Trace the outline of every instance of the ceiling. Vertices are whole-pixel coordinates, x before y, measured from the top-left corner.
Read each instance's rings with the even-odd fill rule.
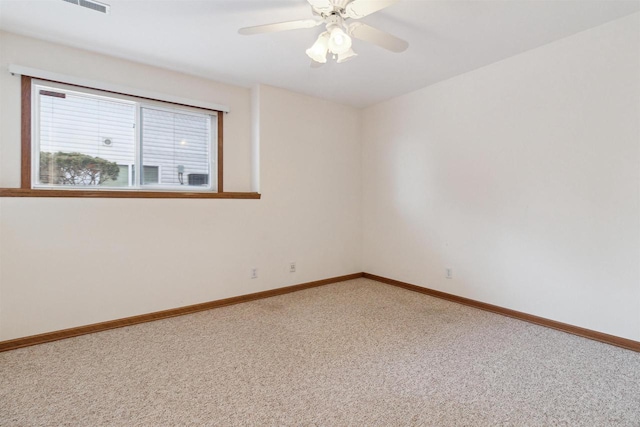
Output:
[[[242,27],[312,17],[307,0],[101,0],[111,6],[111,13],[106,15],[59,0],[0,0],[0,29],[225,82],[250,87],[259,82],[359,107],[367,106],[469,71],[640,10],[640,1],[542,0],[460,1],[404,0],[382,11],[366,17],[361,21],[407,40],[411,44],[405,53],[393,53],[355,39],[353,48],[360,56],[341,65],[331,61],[320,68],[312,68],[304,50],[312,45],[323,27],[249,36],[238,35],[237,30]]]

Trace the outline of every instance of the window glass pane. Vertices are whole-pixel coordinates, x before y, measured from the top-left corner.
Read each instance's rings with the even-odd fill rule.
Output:
[[[143,168],[143,183],[146,184],[156,184],[160,183],[159,178],[159,167],[155,166],[146,166],[146,164]]]
[[[34,94],[38,102],[33,110],[33,119],[37,127],[34,142],[38,144],[35,150],[33,169],[37,179],[34,185],[61,186],[99,186],[105,188],[119,188],[136,187],[135,168],[144,165],[140,185],[146,186],[172,187],[177,190],[184,186],[210,188],[212,183],[212,158],[216,153],[211,151],[212,139],[217,121],[209,113],[195,109],[184,109],[151,105],[105,93],[72,89],[68,87],[36,83],[34,87]]]
[[[208,185],[210,159],[211,133],[211,116],[203,114],[193,114],[143,107],[141,111],[142,115],[142,156],[144,164],[157,165],[157,179],[151,175],[147,176],[146,168],[143,184],[151,184],[159,182],[164,186],[197,186]],[[188,177],[193,174],[200,175],[201,179],[194,181]]]
[[[113,187],[129,186],[128,171],[124,165],[135,162],[135,105],[113,99],[82,94],[52,88],[38,87],[36,93],[39,103],[39,143],[40,161],[38,173],[38,183],[49,185],[72,185]]]
[[[129,177],[129,165],[118,165],[119,171],[118,175],[115,179],[111,179],[107,181],[103,184],[104,186],[115,187],[125,187],[130,186]]]
[[[143,176],[143,184],[160,184],[159,177],[159,166],[149,166],[145,165],[143,168],[144,173]],[[132,169],[132,181],[135,182],[135,165]]]

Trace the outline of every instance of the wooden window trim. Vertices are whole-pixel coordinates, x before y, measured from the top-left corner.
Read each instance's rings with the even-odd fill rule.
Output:
[[[0,188],[0,197],[26,197],[79,198],[143,198],[168,199],[172,198],[183,199],[261,199],[260,193],[250,192],[183,192],[161,191],[146,191],[94,190],[72,190],[42,189]]]
[[[76,198],[80,197],[91,198],[142,198],[215,199],[260,199],[261,195],[255,192],[224,192],[223,181],[223,118],[224,112],[215,110],[218,119],[217,138],[217,170],[218,192],[158,191],[132,190],[89,190],[59,189],[33,189],[31,181],[31,146],[32,142],[31,127],[31,95],[32,77],[21,75],[21,173],[20,188],[0,188],[0,197],[59,197]],[[136,98],[147,100],[156,101],[179,106],[191,107],[189,105],[159,100],[151,98],[136,96]],[[89,87],[65,83],[44,79],[37,79],[56,83],[60,83],[86,89],[94,89]],[[103,92],[120,95],[131,96],[124,93],[99,89]]]
[[[28,76],[21,76],[21,189],[31,189],[31,145],[32,141],[31,128],[31,92],[32,78]]]

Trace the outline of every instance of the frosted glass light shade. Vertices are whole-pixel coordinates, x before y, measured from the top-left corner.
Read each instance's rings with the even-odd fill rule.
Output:
[[[350,50],[352,45],[352,40],[340,27],[336,27],[331,30],[329,41],[329,50],[333,53],[338,55],[346,53]]]
[[[310,48],[306,50],[306,54],[314,61],[321,63],[326,63],[326,57],[328,49],[329,39],[329,32],[325,32],[320,34],[318,38],[314,44]]]

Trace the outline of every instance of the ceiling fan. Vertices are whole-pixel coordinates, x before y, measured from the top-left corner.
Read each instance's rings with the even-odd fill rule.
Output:
[[[372,43],[393,52],[404,52],[408,47],[408,42],[382,31],[361,22],[349,22],[349,20],[357,20],[394,4],[400,0],[307,0],[311,6],[313,18],[241,28],[238,33],[245,35],[250,35],[316,27],[325,24],[326,31],[320,34],[313,46],[306,50],[306,54],[312,59],[312,66],[319,66],[327,61],[327,54],[330,53],[339,64],[357,56],[352,48],[352,37],[361,40]]]

